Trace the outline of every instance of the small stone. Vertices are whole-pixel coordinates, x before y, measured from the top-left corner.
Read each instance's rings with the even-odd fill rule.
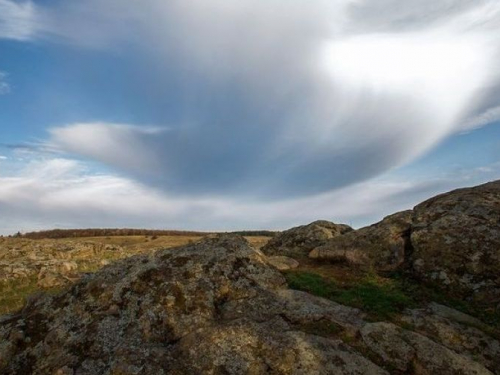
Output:
[[[59,369],[55,372],[55,375],[73,375],[74,373],[73,369],[72,369],[67,366],[65,366]]]

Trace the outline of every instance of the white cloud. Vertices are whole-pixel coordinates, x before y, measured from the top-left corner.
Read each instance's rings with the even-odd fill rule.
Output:
[[[454,175],[427,178],[425,183],[389,176],[368,181],[315,197],[272,202],[252,201],[241,201],[230,198],[182,198],[171,196],[126,178],[110,174],[99,174],[89,171],[85,164],[70,159],[57,158],[33,160],[10,175],[0,174],[0,233],[6,234],[15,232],[58,227],[138,227],[195,229],[204,230],[269,229],[281,229],[322,218],[359,226],[379,220],[383,216],[399,210],[410,208],[416,203],[433,195],[459,186],[472,185],[489,180],[500,172],[500,165],[490,165]]]
[[[500,106],[495,106],[497,107],[490,108],[483,112],[466,120],[462,126],[462,130],[466,131],[476,129],[495,122],[500,120]]]
[[[500,52],[500,4],[495,1],[398,2],[386,0],[375,6],[373,1],[357,0],[320,1],[314,2],[273,0],[260,3],[249,0],[235,2],[190,0],[132,2],[112,0],[89,0],[82,2],[64,2],[51,9],[52,33],[86,46],[119,48],[124,42],[137,54],[159,66],[157,82],[165,85],[164,94],[184,111],[180,121],[165,132],[153,135],[136,126],[99,123],[82,123],[53,129],[51,142],[67,152],[95,159],[139,176],[145,172],[168,191],[201,194],[272,196],[309,195],[327,191],[371,178],[416,159],[450,135],[460,131],[465,118],[482,106],[479,93],[499,82],[497,57]]]
[[[32,1],[28,0],[19,1],[7,0],[0,0],[0,39],[11,39],[19,41],[26,41],[34,39],[40,30],[41,23],[41,13]]]
[[[127,177],[91,174],[75,161],[60,158],[36,163],[16,174],[0,178],[0,217],[18,218],[2,225],[6,228],[37,218],[30,226],[58,227],[58,222],[73,226],[168,226],[205,229],[285,227],[322,217],[360,224],[409,206],[438,191],[464,184],[480,182],[497,170],[490,167],[460,177],[432,178],[426,184],[389,177],[383,174],[422,155],[448,136],[467,127],[481,126],[496,118],[498,101],[485,107],[494,108],[471,120],[464,120],[486,106],[482,97],[489,87],[500,86],[498,58],[500,54],[500,4],[495,0],[416,0],[412,1],[384,0],[293,1],[161,0],[99,0],[65,1],[40,5],[0,0],[0,37],[21,40],[48,38],[85,47],[123,49],[136,57],[142,71],[152,72],[162,93],[181,112],[179,122],[160,129],[135,125],[100,122],[80,123],[52,128],[45,148],[98,161],[120,169]]]
[[[75,153],[132,171],[153,171],[158,169],[157,156],[146,141],[141,143],[141,139],[152,140],[169,130],[165,128],[138,126],[97,122],[91,123],[74,124],[59,128],[50,129],[51,138],[47,147]]]

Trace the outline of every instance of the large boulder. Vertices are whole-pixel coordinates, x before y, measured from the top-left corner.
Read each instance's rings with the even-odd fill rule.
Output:
[[[431,198],[415,207],[411,235],[413,269],[416,275],[423,279],[445,288],[461,297],[496,305],[500,304],[500,180],[471,188],[460,189]]]
[[[343,224],[337,224],[323,220],[319,220],[306,225],[300,226],[289,229],[278,234],[269,241],[261,250],[268,255],[299,257],[307,256],[311,250],[323,244],[330,239],[352,231],[350,226]]]
[[[310,252],[309,257],[315,259],[336,262],[344,262],[354,265],[384,271],[394,270],[404,264],[406,251],[408,246],[408,242],[412,218],[412,211],[408,210],[388,216],[378,223],[348,233],[331,239],[322,245],[315,248]]]
[[[388,374],[384,370],[334,336],[329,335],[333,331],[357,332],[364,323],[362,312],[302,292],[287,290],[284,278],[277,269],[269,265],[265,256],[251,247],[242,237],[223,236],[180,248],[159,251],[150,255],[140,255],[114,263],[94,274],[85,276],[68,290],[60,294],[35,297],[17,314],[0,318],[0,374],[66,374],[79,375],[102,374],[277,374]]]

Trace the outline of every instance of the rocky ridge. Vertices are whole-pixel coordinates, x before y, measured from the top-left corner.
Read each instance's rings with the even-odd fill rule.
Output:
[[[434,197],[418,205],[412,210],[401,212],[387,217],[378,223],[325,241],[310,252],[309,256],[317,260],[339,261],[379,271],[405,270],[421,280],[431,283],[459,297],[478,302],[500,309],[500,181],[494,181],[477,187],[460,189]]]
[[[453,347],[456,343],[447,341],[446,327],[459,333],[470,328],[470,317],[431,306],[424,311],[407,311],[406,318],[425,328],[418,333],[388,323],[366,322],[364,313],[359,310],[302,292],[288,289],[284,278],[262,252],[251,247],[243,238],[236,236],[221,236],[183,247],[125,259],[85,276],[68,290],[57,295],[34,297],[19,313],[0,318],[0,374],[207,374],[367,374],[410,373],[417,368],[419,374],[499,374],[496,359],[500,357],[499,342],[477,328],[477,340],[457,351]],[[429,319],[442,328],[439,332],[427,331],[420,319]],[[489,351],[478,357],[473,354],[487,346]]]

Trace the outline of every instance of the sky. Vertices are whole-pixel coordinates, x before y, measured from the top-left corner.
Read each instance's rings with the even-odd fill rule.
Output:
[[[141,0],[0,0],[0,234],[57,228],[120,227],[211,230],[282,229],[320,219],[346,223],[356,227],[368,225],[396,211],[407,209],[440,192],[500,179],[500,3],[496,0],[265,0]]]

